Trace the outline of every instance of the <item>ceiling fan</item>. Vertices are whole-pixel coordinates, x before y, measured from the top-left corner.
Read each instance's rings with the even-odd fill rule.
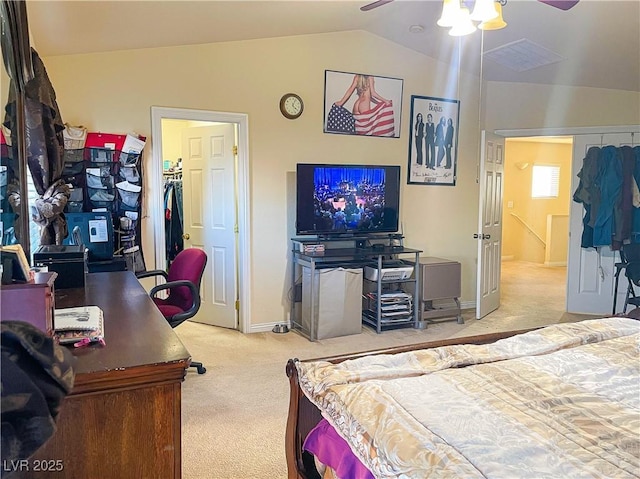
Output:
[[[562,10],[568,10],[577,4],[580,0],[538,0],[539,2],[544,3]],[[368,11],[379,7],[392,2],[393,0],[377,0],[361,7],[360,8],[361,11]]]

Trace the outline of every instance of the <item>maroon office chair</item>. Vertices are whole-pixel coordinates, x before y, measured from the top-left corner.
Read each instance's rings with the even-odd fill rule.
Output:
[[[153,270],[137,273],[138,278],[150,277],[159,275],[164,277],[166,282],[155,286],[150,291],[150,296],[173,329],[197,313],[201,305],[200,290],[201,282],[207,261],[206,252],[196,248],[187,248],[180,252],[171,263],[168,272],[161,270]],[[193,361],[189,366],[197,368],[198,374],[204,374],[206,370],[202,363]],[[156,298],[157,292],[168,290],[168,295],[166,299]]]

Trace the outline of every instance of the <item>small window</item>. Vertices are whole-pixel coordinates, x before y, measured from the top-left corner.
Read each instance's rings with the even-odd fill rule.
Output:
[[[532,198],[557,198],[559,193],[559,184],[560,166],[554,166],[534,165],[532,171]]]

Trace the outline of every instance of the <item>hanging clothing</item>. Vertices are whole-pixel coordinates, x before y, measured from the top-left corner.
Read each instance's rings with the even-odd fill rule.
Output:
[[[622,166],[622,189],[619,198],[619,204],[614,208],[615,216],[615,228],[612,240],[612,249],[619,251],[624,241],[630,239],[633,219],[633,189],[631,184],[635,182],[633,175],[635,164],[635,158],[633,148],[628,146],[623,146],[618,150],[620,151]]]
[[[178,220],[180,225],[180,229],[183,230],[183,184],[181,180],[179,181],[174,181],[174,186],[175,206],[177,210],[178,214]]]
[[[165,230],[166,256],[168,265],[173,261],[179,252],[184,250],[182,212],[182,180],[168,180],[165,184],[164,202],[165,208]]]
[[[600,148],[596,147],[590,147],[583,161],[583,165],[577,176],[580,178],[579,184],[573,196],[573,200],[578,203],[582,203],[585,209],[585,214],[583,218],[583,232],[581,240],[581,247],[586,248],[593,247],[593,218],[598,209],[600,200],[600,190],[596,181],[596,177],[598,172],[598,163],[600,155]]]
[[[632,214],[631,241],[640,243],[640,205],[636,206],[635,203]],[[640,146],[635,146],[633,149],[634,164],[634,168],[633,175],[635,182],[636,186],[640,191]]]
[[[35,204],[32,208],[31,215],[33,221],[40,226],[40,244],[45,245],[50,245],[52,244],[61,245],[63,240],[68,236],[68,225],[64,214],[62,214],[70,195],[70,189],[61,178],[48,187],[44,194],[35,200]]]
[[[602,149],[598,172],[596,180],[600,185],[601,193],[601,202],[600,207],[595,218],[594,229],[594,246],[601,246],[612,245],[614,230],[614,225],[615,209],[618,204],[622,186],[622,161],[619,149],[613,146],[607,146]]]
[[[26,163],[30,171],[36,191],[45,200],[44,196],[52,185],[61,178],[64,163],[63,159],[64,145],[63,133],[65,126],[60,114],[56,100],[56,95],[47,73],[45,66],[35,50],[31,48],[31,58],[33,66],[34,77],[26,83],[24,91],[25,99],[24,105],[25,121]],[[12,78],[8,101],[5,107],[6,113],[4,124],[11,132],[14,158],[19,158],[17,135],[17,89]],[[60,235],[64,221],[61,212],[54,212],[52,217],[41,228],[41,244],[61,244],[65,236]],[[69,190],[64,193],[69,199]],[[56,241],[52,243],[44,241]]]
[[[43,195],[47,188],[56,180],[61,177],[63,165],[63,133],[65,126],[62,120],[56,100],[56,95],[47,73],[46,68],[35,50],[31,49],[32,60],[35,76],[25,86],[26,135],[27,141],[27,161],[35,187],[39,195]],[[4,124],[11,132],[12,143],[17,149],[16,134],[16,98],[15,93],[16,89],[12,87],[9,91],[8,101],[5,107],[6,113]]]
[[[623,244],[640,241],[640,203],[634,200],[640,193],[640,146],[605,147],[590,147],[583,161],[583,165],[578,175],[580,179],[579,184],[573,196],[573,201],[583,204],[585,211],[581,241],[581,247],[585,248],[605,246],[610,246],[612,250],[619,250]]]

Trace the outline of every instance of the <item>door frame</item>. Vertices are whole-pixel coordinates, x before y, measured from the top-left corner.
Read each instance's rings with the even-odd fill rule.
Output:
[[[505,138],[518,137],[558,136],[598,135],[628,133],[632,130],[640,129],[640,125],[621,125],[623,126],[581,127],[562,127],[527,129],[497,129],[493,131],[494,134]],[[478,288],[481,277],[476,277],[476,288]],[[567,299],[565,299],[565,311],[567,308]],[[569,248],[568,256],[572,254]],[[568,288],[568,273],[566,280]],[[571,223],[571,209],[570,211],[570,225]],[[479,306],[476,303],[476,311]]]
[[[202,121],[222,123],[234,123],[237,128],[238,139],[236,193],[238,205],[237,218],[237,246],[238,250],[237,275],[238,298],[240,302],[238,325],[240,333],[248,333],[251,329],[251,280],[251,267],[249,242],[250,236],[249,205],[249,139],[248,114],[152,106],[151,111],[152,145],[152,155],[151,176],[154,187],[151,191],[149,217],[156,219],[163,218],[162,179],[162,132],[161,123],[163,119],[172,119],[192,121]],[[154,244],[156,265],[162,265],[165,260],[164,236],[165,232],[164,221],[154,221]]]
[[[620,134],[629,133],[631,129],[635,129],[640,128],[640,125],[624,125],[620,126],[594,127],[561,127],[549,128],[527,129],[502,129],[494,130],[494,134],[507,138],[512,137],[524,137],[547,136],[568,136],[600,134]]]

